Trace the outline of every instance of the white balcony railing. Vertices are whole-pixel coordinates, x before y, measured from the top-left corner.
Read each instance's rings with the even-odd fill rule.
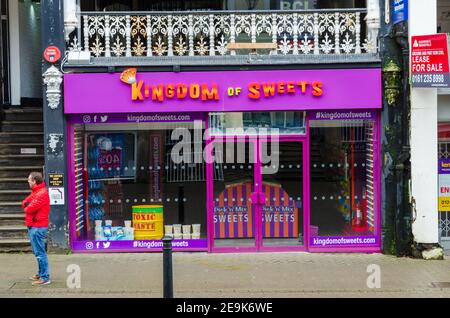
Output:
[[[237,43],[271,43],[276,45],[276,49],[266,49],[258,50],[258,54],[299,55],[360,54],[377,53],[376,39],[368,39],[367,34],[373,34],[363,22],[366,16],[366,9],[344,9],[338,10],[292,11],[249,11],[155,12],[82,12],[79,17],[80,26],[68,36],[68,49],[90,52],[91,57],[174,56],[213,56],[246,55],[249,51],[228,48],[228,44]]]

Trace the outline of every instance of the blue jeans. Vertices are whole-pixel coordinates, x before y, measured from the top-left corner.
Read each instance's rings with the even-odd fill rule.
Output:
[[[38,267],[38,275],[41,279],[45,281],[49,280],[49,275],[48,258],[46,252],[45,245],[45,241],[47,233],[48,228],[29,227],[28,233],[31,243],[32,250],[37,259]]]

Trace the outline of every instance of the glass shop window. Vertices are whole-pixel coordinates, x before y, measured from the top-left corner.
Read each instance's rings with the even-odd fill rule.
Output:
[[[196,136],[193,131],[193,124],[179,124],[156,125],[132,131],[118,131],[119,125],[106,125],[111,130],[94,131],[92,125],[75,125],[74,154],[76,207],[75,226],[78,240],[148,240],[161,239],[164,234],[172,235],[175,239],[195,239],[206,238],[206,172],[202,152],[204,144],[202,139],[204,128]],[[183,147],[181,151],[177,150],[180,144],[180,138],[174,140],[172,132],[181,126],[189,133],[183,136]],[[172,160],[172,154],[176,149],[184,161]],[[193,136],[187,140],[185,136]]]
[[[306,119],[305,112],[230,112],[222,113],[209,113],[209,131],[210,135],[214,136],[238,134],[252,135],[260,133],[277,134],[306,134]]]
[[[377,209],[374,162],[375,155],[374,148],[376,141],[375,122],[371,120],[349,120],[347,121],[310,121],[310,150],[311,236],[352,236],[375,235],[378,222],[376,213]]]

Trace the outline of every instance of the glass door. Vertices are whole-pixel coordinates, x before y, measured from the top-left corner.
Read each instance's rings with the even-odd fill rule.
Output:
[[[256,175],[257,164],[256,161],[256,142],[247,140],[228,140],[228,137],[226,142],[213,141],[214,170],[213,197],[213,249],[256,249],[256,238],[257,220],[256,209],[252,202],[255,201],[255,188],[259,187]]]
[[[261,248],[268,247],[305,247],[304,216],[304,181],[303,148],[304,142],[298,141],[260,142],[262,192],[264,199],[260,207],[261,211],[261,224],[260,231],[261,243]]]

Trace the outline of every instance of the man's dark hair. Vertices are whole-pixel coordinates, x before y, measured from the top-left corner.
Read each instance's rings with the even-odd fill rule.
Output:
[[[43,178],[42,173],[38,172],[31,172],[30,175],[33,180],[39,185],[40,184],[44,181]]]

